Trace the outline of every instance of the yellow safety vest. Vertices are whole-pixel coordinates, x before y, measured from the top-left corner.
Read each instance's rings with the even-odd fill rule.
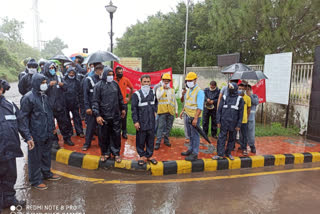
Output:
[[[173,95],[170,100],[169,100],[167,96],[166,89],[164,92],[162,96],[158,101],[158,109],[157,114],[171,113],[169,114],[174,115],[175,115],[175,106],[175,93],[173,89],[168,89],[171,90],[172,95]],[[162,86],[161,89],[163,89]]]
[[[195,87],[191,93],[190,95],[190,89],[187,90],[186,96],[185,107],[184,107],[186,114],[190,117],[195,117],[197,108],[197,95],[200,90],[200,87],[196,86]]]

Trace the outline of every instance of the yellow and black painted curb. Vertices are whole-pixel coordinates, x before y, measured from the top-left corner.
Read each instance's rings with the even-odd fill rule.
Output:
[[[290,164],[299,164],[313,162],[320,162],[320,152],[298,153],[254,156],[244,157],[235,157],[235,160],[226,159],[220,160],[204,159],[200,159],[191,162],[183,160],[171,161],[159,161],[157,165],[147,164],[143,166],[138,165],[137,161],[131,160],[124,160],[120,163],[117,163],[113,160],[109,160],[105,162],[101,162],[99,156],[85,154],[63,149],[56,150],[52,149],[52,160],[65,164],[86,169],[95,170],[101,168],[116,168],[140,171],[150,171],[152,175],[159,176],[173,174],[179,174],[195,172],[212,171],[231,169],[251,168],[255,168],[269,166],[278,166]]]

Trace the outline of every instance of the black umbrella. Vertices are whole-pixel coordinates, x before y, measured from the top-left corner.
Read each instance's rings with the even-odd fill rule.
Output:
[[[84,60],[83,64],[87,64],[103,62],[110,61],[119,61],[119,58],[117,56],[110,52],[106,51],[98,51],[91,54]]]
[[[195,128],[200,135],[210,144],[211,144],[211,143],[208,137],[201,127],[200,127],[198,124]],[[194,118],[189,118],[188,123],[192,125],[192,122]]]
[[[239,71],[253,71],[253,69],[246,65],[241,63],[236,63],[234,64],[233,64],[221,70],[222,73],[227,74],[232,74]]]
[[[72,61],[69,57],[62,55],[57,55],[53,57],[49,60],[56,60],[60,61],[64,63],[65,62],[72,62]]]
[[[266,75],[261,71],[238,71],[236,72],[232,75],[231,80],[239,80],[237,79],[244,80],[255,80],[268,79]]]

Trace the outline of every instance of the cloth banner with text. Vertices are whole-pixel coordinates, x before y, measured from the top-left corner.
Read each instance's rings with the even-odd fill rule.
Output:
[[[135,71],[124,66],[116,62],[114,62],[114,74],[117,67],[122,67],[123,69],[123,76],[128,78],[131,82],[133,85],[134,91],[139,90],[141,87],[140,79],[142,75],[149,75],[151,78],[151,86],[152,88],[161,81],[161,75],[165,73],[169,73],[172,80],[172,68],[168,68],[163,70],[152,72],[143,72]],[[171,89],[173,87],[173,83],[171,80],[170,85]]]

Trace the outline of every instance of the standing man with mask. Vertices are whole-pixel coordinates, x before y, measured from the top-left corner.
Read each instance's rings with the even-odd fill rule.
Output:
[[[133,94],[131,107],[132,113],[132,117],[133,121],[136,131],[136,148],[140,158],[138,164],[142,167],[145,163],[144,157],[153,164],[157,164],[156,160],[152,158],[153,153],[154,149],[154,138],[155,134],[154,130],[155,124],[155,115],[157,111],[156,99],[152,89],[150,90],[151,79],[149,75],[143,75],[140,80],[141,82],[141,89],[137,91]]]
[[[259,97],[255,94],[252,93],[252,89],[251,85],[248,85],[247,88],[247,95],[250,97],[251,101],[251,108],[248,120],[248,143],[251,149],[252,154],[253,153],[256,153],[255,140],[255,119],[256,109],[259,103]]]
[[[31,58],[29,57],[23,60],[24,67],[25,66],[26,67],[24,71],[20,72],[20,74],[18,76],[18,80],[20,81],[22,77],[28,73],[27,63],[29,62]]]
[[[100,125],[101,143],[100,141],[101,155],[101,161],[106,161],[110,156],[110,150],[113,155],[117,164],[121,162],[120,152],[121,146],[121,128],[120,124],[121,122],[121,118],[124,118],[126,113],[124,104],[123,99],[119,85],[113,80],[114,74],[112,69],[106,67],[104,70],[103,75],[102,81],[98,82],[94,88],[93,101],[93,113],[96,118],[97,123]]]
[[[21,100],[21,118],[23,125],[23,131],[26,133],[24,138],[28,141],[33,140],[35,147],[28,152],[28,165],[29,179],[31,186],[39,190],[44,190],[48,188],[46,184],[43,183],[43,180],[49,180],[54,181],[62,179],[58,175],[54,175],[51,171],[51,154],[52,140],[51,140],[56,133],[53,114],[48,98],[45,93],[47,91],[48,87],[47,81],[45,76],[40,74],[34,74],[32,78],[32,91],[28,92]]]
[[[224,155],[228,156],[231,160],[235,160],[231,154],[235,144],[236,136],[237,131],[239,131],[241,126],[243,115],[243,110],[244,102],[241,96],[238,95],[238,87],[236,83],[229,83],[228,88],[228,95],[223,95],[223,96],[219,105],[217,115],[217,127],[220,128],[219,138],[217,144],[217,155],[212,158],[213,160],[223,159]],[[225,144],[228,139],[227,150],[225,150]]]
[[[81,86],[80,90],[79,105],[81,117],[83,120],[85,117],[85,111],[84,102],[83,83],[87,73],[87,71],[82,65],[84,59],[81,55],[77,55],[75,59],[75,71],[80,82]]]
[[[186,152],[182,152],[181,155],[186,156],[185,160],[190,161],[194,161],[198,159],[199,148],[200,142],[200,136],[198,132],[195,128],[197,125],[199,126],[201,119],[201,114],[203,110],[205,94],[196,83],[197,81],[197,75],[193,72],[189,72],[186,77],[188,89],[186,94],[184,110],[187,115],[187,121],[192,120],[192,124],[188,123],[187,128],[188,134],[190,138],[190,143],[189,148]]]
[[[94,68],[94,72],[95,72],[93,76],[89,76],[84,79],[83,89],[84,95],[84,104],[86,112],[86,122],[87,126],[85,138],[85,143],[82,148],[82,151],[86,151],[90,148],[92,139],[94,134],[97,127],[97,122],[92,110],[93,108],[93,98],[94,88],[97,83],[101,80],[104,67],[101,63],[97,64],[96,64]]]
[[[217,85],[215,81],[211,81],[210,83],[210,87],[209,87],[204,90],[205,96],[205,104],[203,113],[203,117],[202,124],[204,132],[208,135],[210,116],[211,118],[211,136],[217,139],[217,127],[216,120],[217,104],[220,92],[219,88],[217,88]]]
[[[156,93],[156,97],[158,101],[158,112],[157,110],[158,117],[158,121],[157,138],[155,148],[156,151],[160,148],[160,144],[163,136],[164,139],[164,144],[169,147],[171,147],[171,145],[169,141],[169,135],[173,125],[174,117],[178,117],[178,105],[175,97],[175,93],[174,89],[170,88],[170,84],[171,78],[170,74],[166,73],[162,76],[162,82],[163,82],[162,86],[157,89]]]
[[[239,90],[238,91],[239,95],[243,97],[244,103],[243,118],[240,131],[240,143],[241,147],[238,149],[243,151],[243,155],[248,155],[247,149],[248,141],[248,118],[250,114],[251,108],[251,98],[245,93],[246,91],[246,84],[245,86],[242,82],[239,86]]]
[[[67,91],[67,86],[64,81],[62,76],[57,70],[55,63],[49,62],[45,64],[45,68],[44,73],[48,80],[48,89],[45,93],[48,95],[49,103],[53,112],[54,118],[57,120],[59,128],[64,140],[64,143],[70,146],[74,146],[74,144],[71,140],[71,136],[73,135],[73,131],[71,122],[67,112],[65,96],[64,98],[63,94]]]
[[[18,107],[11,101],[7,100],[4,96],[5,92],[9,90],[10,86],[8,82],[0,79],[0,211],[13,205],[16,206],[25,206],[27,202],[23,201],[18,201],[15,196],[16,192],[14,188],[15,182],[16,184],[17,175],[16,158],[24,156],[20,148],[20,143],[19,132],[24,138],[27,135],[22,128],[22,124],[19,119],[20,113]],[[34,148],[34,144],[31,138],[27,142],[30,150]]]
[[[68,113],[72,112],[74,126],[76,131],[77,136],[79,136],[84,139],[84,135],[81,118],[79,112],[80,95],[81,91],[80,81],[77,76],[74,68],[73,67],[69,67],[64,78],[64,80],[67,86],[66,88],[65,95],[66,101],[67,115],[69,118],[70,114]],[[70,127],[71,130],[74,127]]]
[[[129,79],[128,78],[123,76],[123,69],[122,67],[118,67],[115,69],[116,73],[116,81],[120,87],[123,98],[124,106],[125,104],[125,109],[123,109],[127,112],[128,110],[128,102],[130,102],[133,92],[133,86]],[[125,139],[127,139],[127,114],[126,114],[124,118],[120,119],[123,121],[121,121],[122,137]],[[127,98],[127,91],[128,87],[130,90],[130,92]]]
[[[19,91],[22,96],[23,96],[27,93],[32,89],[31,81],[33,74],[37,73],[38,65],[35,59],[30,59],[27,64],[26,74],[21,77],[20,76],[20,80],[18,84]]]

